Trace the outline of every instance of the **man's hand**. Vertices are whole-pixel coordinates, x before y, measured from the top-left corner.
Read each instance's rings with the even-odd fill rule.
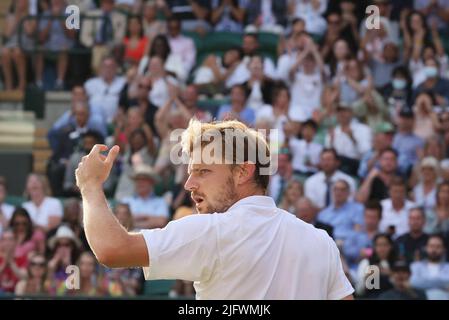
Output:
[[[98,144],[93,147],[91,151],[88,155],[83,157],[77,168],[75,172],[76,178],[76,182],[78,187],[81,191],[87,186],[94,186],[101,187],[108,177],[114,161],[119,153],[119,146],[114,146],[109,152],[107,157],[101,154],[101,152],[105,151],[109,148],[105,145],[100,145]]]

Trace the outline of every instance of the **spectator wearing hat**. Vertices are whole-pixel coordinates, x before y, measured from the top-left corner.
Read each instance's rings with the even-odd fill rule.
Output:
[[[426,218],[426,214],[424,210],[420,207],[416,207],[409,210],[408,225],[409,223],[409,231],[403,235],[397,238],[395,242],[396,248],[397,253],[399,258],[405,259],[409,263],[421,260],[425,255],[425,247],[428,239],[428,235],[423,231],[425,224]]]
[[[425,291],[412,287],[410,283],[411,272],[410,267],[407,262],[401,261],[396,261],[391,270],[391,281],[393,285],[392,289],[386,291],[379,295],[377,299],[382,300],[426,300],[427,298]]]
[[[135,187],[135,196],[127,197],[122,202],[129,205],[133,216],[133,220],[135,228],[142,229],[162,228],[167,224],[169,217],[168,205],[164,199],[154,195],[153,191],[155,182],[158,182],[159,177],[150,166],[142,165],[136,167],[132,177]]]
[[[7,191],[6,180],[4,177],[0,176],[0,236],[2,232],[2,230],[6,229],[7,226],[14,210],[14,206],[11,205],[5,202],[6,197],[7,195]]]
[[[371,149],[372,141],[372,135],[371,130],[367,125],[360,123],[353,119],[353,113],[351,107],[344,103],[340,103],[337,109],[337,119],[338,125],[334,128],[330,130],[326,137],[325,146],[335,148],[335,149],[340,157],[342,171],[348,174],[356,176],[360,160],[366,152],[367,152]]]
[[[425,290],[428,299],[440,299],[449,300],[449,263],[444,261],[445,246],[443,238],[439,235],[431,235],[427,241],[426,248],[427,259],[412,263],[411,266],[412,275],[410,281],[410,283],[413,287]]]
[[[398,161],[400,172],[408,176],[412,167],[418,160],[418,156],[420,151],[424,146],[424,141],[413,133],[414,123],[414,115],[413,111],[407,108],[405,108],[400,111],[398,121],[398,130],[393,138],[393,142],[392,146],[398,153]]]
[[[426,210],[434,209],[436,202],[436,198],[437,180],[439,176],[439,164],[437,160],[433,157],[427,157],[422,159],[420,163],[419,176],[419,180],[417,185],[413,189],[413,195],[414,201],[417,205],[422,207]]]
[[[430,234],[434,233],[443,232],[449,232],[449,181],[442,181],[438,186],[436,192],[436,204],[434,208],[427,211],[425,231]]]

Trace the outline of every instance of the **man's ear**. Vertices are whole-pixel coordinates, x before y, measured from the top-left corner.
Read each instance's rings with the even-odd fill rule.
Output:
[[[238,184],[240,185],[245,184],[254,179],[255,169],[256,171],[256,165],[250,162],[246,162],[241,165],[240,164],[240,169],[238,175]]]

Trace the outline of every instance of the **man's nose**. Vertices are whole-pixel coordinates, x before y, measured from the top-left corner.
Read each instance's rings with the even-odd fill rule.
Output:
[[[189,191],[193,191],[197,189],[198,189],[198,185],[195,178],[194,179],[193,175],[189,175],[189,176],[184,186],[185,190]]]

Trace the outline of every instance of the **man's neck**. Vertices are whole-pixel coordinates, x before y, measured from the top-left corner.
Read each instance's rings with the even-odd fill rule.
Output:
[[[405,205],[405,200],[401,199],[402,200],[395,200],[397,201],[392,200],[392,206],[395,211],[399,211],[403,209]]]
[[[422,230],[411,230],[409,233],[411,237],[412,238],[416,239],[422,236],[423,234]]]
[[[344,206],[347,202],[347,201],[343,202],[335,202],[334,204],[334,208],[337,209],[338,209]]]

